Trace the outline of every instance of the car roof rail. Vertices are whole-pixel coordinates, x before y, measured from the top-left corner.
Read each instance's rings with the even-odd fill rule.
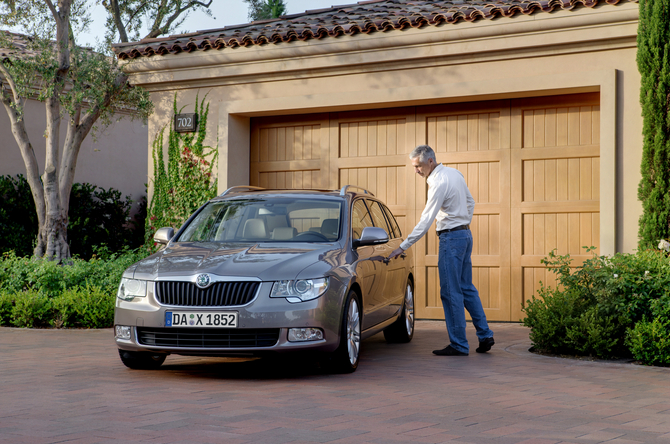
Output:
[[[374,194],[366,189],[358,186],[348,185],[346,185],[341,188],[340,193],[341,196],[344,196],[347,192],[349,188],[353,188],[361,190],[366,194],[368,194],[374,197]]]
[[[232,192],[239,192],[244,190],[251,191],[255,191],[266,190],[266,189],[261,187],[251,186],[242,185],[240,186],[234,186],[229,188],[219,195],[220,197],[228,194]]]

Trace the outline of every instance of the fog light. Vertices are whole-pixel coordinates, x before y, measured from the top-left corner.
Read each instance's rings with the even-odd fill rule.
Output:
[[[130,326],[126,326],[116,325],[115,328],[115,337],[118,339],[130,340],[131,336],[131,328]]]
[[[293,328],[289,329],[288,338],[289,342],[295,342],[314,341],[323,339],[323,331],[318,328],[309,328]]]

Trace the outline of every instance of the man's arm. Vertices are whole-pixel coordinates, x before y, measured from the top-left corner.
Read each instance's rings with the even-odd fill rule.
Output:
[[[402,242],[399,248],[395,250],[389,255],[389,259],[393,259],[401,254],[426,234],[440,209],[447,189],[447,184],[443,183],[429,188],[427,202],[419,222],[414,228],[406,240]]]

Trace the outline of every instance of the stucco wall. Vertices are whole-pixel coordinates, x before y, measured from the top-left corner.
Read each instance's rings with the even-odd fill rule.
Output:
[[[175,90],[180,104],[195,102],[195,94],[208,92],[212,103],[210,122],[217,122],[220,153],[219,188],[249,183],[249,117],[265,115],[299,114],[528,97],[599,91],[601,99],[601,252],[632,251],[637,247],[637,223],[641,210],[637,197],[642,141],[641,133],[642,123],[639,101],[639,76],[635,62],[637,19],[637,3],[624,3],[510,18],[335,38],[144,58],[131,63],[132,81],[150,89],[157,107],[149,125],[150,136],[168,121]],[[208,143],[216,144],[216,137],[210,132]]]
[[[94,141],[91,132],[82,144],[76,167],[75,182],[88,182],[106,189],[113,188],[120,190],[124,196],[129,195],[135,201],[146,194],[144,185],[147,181],[147,158],[146,154],[147,138],[147,126],[140,121],[132,121],[126,117],[97,133],[97,141]],[[0,115],[0,175],[27,175],[22,156],[12,134],[8,117],[2,108]],[[26,127],[40,167],[40,172],[44,172],[45,140],[43,136],[46,126],[44,103],[31,100],[26,103]],[[63,123],[60,131],[61,147],[67,133]]]

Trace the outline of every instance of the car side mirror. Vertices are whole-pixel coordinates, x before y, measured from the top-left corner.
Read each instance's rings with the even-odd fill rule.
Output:
[[[160,244],[167,244],[174,235],[174,229],[171,227],[164,227],[158,229],[154,235],[153,240]]]
[[[389,241],[389,237],[387,233],[384,229],[377,227],[365,227],[362,232],[360,239],[355,239],[353,242],[353,247],[356,248],[362,246],[377,245],[386,243]]]

